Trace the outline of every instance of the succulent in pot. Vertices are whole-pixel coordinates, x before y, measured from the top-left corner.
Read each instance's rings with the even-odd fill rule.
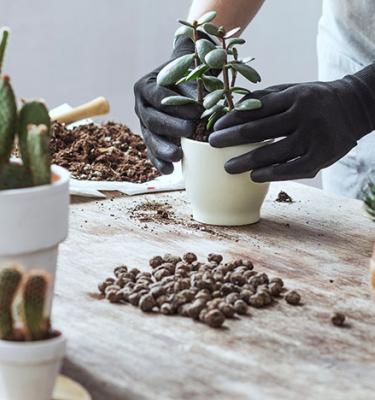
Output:
[[[168,64],[159,72],[157,82],[164,86],[184,84],[196,80],[197,88],[196,98],[181,96],[168,96],[162,100],[163,105],[182,106],[196,102],[204,107],[200,122],[193,137],[180,139],[183,152],[183,171],[187,193],[193,209],[193,218],[199,222],[216,225],[244,225],[257,222],[260,217],[260,209],[268,190],[268,184],[259,184],[252,181],[248,173],[230,175],[224,169],[225,162],[232,158],[243,154],[264,145],[265,143],[246,144],[219,149],[209,146],[208,139],[215,123],[219,118],[233,110],[241,111],[258,109],[263,106],[259,99],[251,97],[250,89],[236,85],[237,76],[241,75],[253,84],[261,81],[260,75],[250,64],[254,59],[249,57],[240,59],[237,46],[243,45],[246,40],[236,37],[241,28],[235,28],[227,32],[223,26],[217,26],[212,23],[217,14],[212,10],[194,22],[180,21],[182,25],[176,32],[176,36],[188,35],[195,44],[195,52],[181,57]],[[202,29],[212,40],[200,38],[197,32]],[[236,101],[235,95],[247,95],[245,100]]]
[[[56,166],[51,166],[48,149],[50,133],[50,119],[48,111],[44,103],[37,100],[23,103],[22,107],[18,110],[16,98],[8,75],[2,75],[2,69],[9,31],[3,28],[0,41],[0,263],[7,262],[18,262],[27,269],[37,265],[49,272],[54,280],[57,260],[58,244],[64,240],[68,232],[69,194],[69,173],[63,168]],[[12,157],[12,152],[16,146],[23,160]]]
[[[30,270],[26,272],[16,264],[5,264],[0,267],[0,399],[5,400],[51,400],[52,394],[65,351],[66,340],[62,334],[51,329],[48,307],[48,295],[51,285],[51,275],[43,270]]]

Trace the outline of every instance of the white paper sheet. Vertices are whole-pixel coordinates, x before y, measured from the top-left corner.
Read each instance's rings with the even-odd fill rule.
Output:
[[[141,184],[126,182],[95,181],[79,180],[71,178],[70,189],[71,194],[84,197],[103,198],[107,196],[102,192],[111,191],[118,191],[129,196],[146,193],[181,190],[184,189],[184,183],[182,175],[181,163],[174,163],[175,168],[173,174],[161,176],[149,182]],[[68,104],[64,104],[50,111],[51,117],[61,112],[67,111],[72,108]],[[93,122],[92,120],[83,120],[70,125],[69,127],[72,127]]]

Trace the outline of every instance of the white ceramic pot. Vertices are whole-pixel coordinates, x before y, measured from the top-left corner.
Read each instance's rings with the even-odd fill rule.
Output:
[[[53,391],[58,374],[60,370],[63,358],[65,353],[66,341],[63,335],[48,340],[33,342],[20,342],[0,341],[0,400],[51,400]]]
[[[207,143],[195,141],[183,137],[181,141],[183,155],[182,169],[185,181],[186,191],[192,206],[193,218],[197,221],[207,224],[229,226],[234,226],[252,224],[258,222],[260,218],[260,209],[268,190],[269,184],[259,184],[252,181],[248,172],[234,175],[228,174],[224,168],[225,162],[234,157],[241,155],[264,145],[264,143],[242,145],[223,148],[214,148]]]
[[[57,166],[52,166],[53,178],[53,184],[28,188],[0,191],[0,265],[5,262],[14,262],[20,265],[26,270],[33,268],[44,269],[50,273],[54,283],[57,263],[58,246],[66,237],[68,233],[69,203],[69,171]],[[52,284],[51,293],[54,289]],[[53,298],[50,293],[49,299]]]

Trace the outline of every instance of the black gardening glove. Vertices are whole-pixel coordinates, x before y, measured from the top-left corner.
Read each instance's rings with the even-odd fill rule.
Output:
[[[221,118],[215,125],[214,132],[210,137],[210,144],[215,147],[224,147],[248,143],[255,143],[270,139],[282,139],[228,161],[225,165],[226,172],[234,174],[252,170],[251,178],[257,182],[276,181],[314,177],[319,170],[332,164],[349,152],[357,143],[359,139],[372,131],[375,127],[375,63],[355,74],[333,82],[316,82],[275,86],[264,91],[254,92],[251,96],[260,98],[263,104],[261,109],[250,111],[233,111]]]
[[[176,42],[172,57],[169,61],[142,78],[136,83],[134,88],[135,94],[135,110],[140,120],[143,135],[147,148],[149,158],[156,168],[163,174],[169,174],[173,172],[173,166],[172,162],[176,162],[182,159],[182,151],[180,147],[180,138],[192,136],[202,113],[204,111],[202,107],[197,104],[193,104],[178,106],[162,105],[161,102],[165,97],[171,96],[182,95],[190,97],[195,97],[196,89],[196,82],[191,82],[185,84],[168,88],[158,85],[156,81],[158,73],[164,66],[174,59],[194,52],[194,45],[191,39],[187,37],[179,37]]]

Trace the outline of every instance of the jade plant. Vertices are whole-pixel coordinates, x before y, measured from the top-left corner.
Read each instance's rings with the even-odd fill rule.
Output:
[[[241,28],[235,28],[227,32],[223,26],[217,26],[211,22],[216,18],[216,11],[210,11],[197,20],[190,22],[179,20],[182,25],[175,33],[175,37],[188,36],[193,41],[195,50],[193,53],[184,55],[167,64],[158,74],[157,83],[162,86],[179,85],[192,81],[196,81],[197,85],[196,99],[184,96],[170,96],[163,99],[161,104],[177,106],[195,103],[201,104],[205,110],[201,116],[206,132],[212,131],[213,126],[220,117],[234,109],[239,110],[254,110],[263,106],[260,100],[249,96],[243,101],[235,101],[235,95],[251,95],[251,90],[235,85],[238,73],[254,84],[262,81],[259,74],[250,64],[255,59],[250,57],[240,59],[238,51],[238,46],[245,44],[245,40],[236,36]],[[208,35],[209,39],[201,38],[199,34],[201,29]],[[221,72],[222,80],[218,77]]]
[[[22,188],[47,184],[51,183],[51,170],[48,149],[51,122],[48,111],[44,103],[40,101],[36,101],[24,102],[20,110],[18,110],[16,98],[8,76],[2,74],[2,68],[9,35],[9,31],[3,28],[2,32],[0,46],[0,190]],[[11,158],[12,152],[15,149],[16,143],[22,158],[22,163]]]
[[[367,189],[365,193],[364,200],[365,208],[374,221],[375,221],[375,183],[371,182],[370,182]]]
[[[45,314],[47,299],[47,294],[52,280],[46,271],[32,270],[26,273],[17,265],[4,265],[0,271],[0,339],[4,340],[23,341],[34,341],[47,339],[53,336],[50,325],[50,320]]]

